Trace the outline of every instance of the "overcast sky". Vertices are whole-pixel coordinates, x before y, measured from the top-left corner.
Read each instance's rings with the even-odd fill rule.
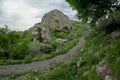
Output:
[[[35,23],[40,22],[44,14],[54,9],[58,9],[65,13],[65,14],[69,16],[70,19],[74,19],[75,17],[76,12],[71,9],[68,3],[65,2],[65,0],[0,0],[0,27],[3,27],[5,23],[6,24],[8,25],[10,29],[15,30],[23,30],[28,29],[28,28],[33,26]]]

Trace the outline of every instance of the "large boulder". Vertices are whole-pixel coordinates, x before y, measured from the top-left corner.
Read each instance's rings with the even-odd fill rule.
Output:
[[[34,36],[32,38],[33,42],[37,41],[38,40],[42,42],[50,42],[51,41],[50,32],[51,28],[53,30],[62,31],[60,30],[67,31],[70,29],[72,29],[71,22],[67,15],[66,15],[62,12],[56,9],[54,10],[53,10],[45,14],[42,19],[41,23],[37,23],[34,25],[32,35]]]
[[[49,29],[60,30],[68,30],[72,28],[70,19],[69,19],[67,15],[66,15],[62,12],[60,10],[54,9],[56,10],[53,10],[45,14],[42,19],[41,24],[42,25],[49,28]]]
[[[105,60],[103,60],[100,62],[99,63],[96,67],[96,71],[99,76],[104,80],[120,80],[120,77],[115,75],[114,74],[110,69],[108,65],[106,65]]]
[[[43,26],[39,23],[36,23],[33,28],[33,32],[32,33],[33,37],[32,38],[33,42],[38,41],[36,40],[43,42],[50,42],[51,40],[49,32],[49,29]]]

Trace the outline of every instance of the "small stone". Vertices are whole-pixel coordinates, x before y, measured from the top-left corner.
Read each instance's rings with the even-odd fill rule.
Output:
[[[83,52],[83,49],[81,49],[81,52]]]
[[[104,78],[106,74],[107,74],[109,69],[108,70],[108,66],[105,64],[105,60],[103,60],[100,62],[99,63],[96,67],[96,71],[98,75],[99,74],[102,78]]]
[[[105,78],[105,80],[112,80],[112,77],[110,75],[106,75]]]
[[[117,61],[120,62],[120,57],[119,58],[118,56]]]
[[[14,75],[11,75],[11,77],[14,77]]]
[[[118,37],[119,35],[120,37],[120,32],[115,32],[115,31],[111,33],[112,39],[114,39]]]
[[[35,73],[39,72],[37,71],[39,70],[35,70]]]
[[[35,78],[35,80],[40,80],[37,78]]]
[[[88,76],[89,72],[90,71],[85,71],[87,72],[84,72],[82,76]]]

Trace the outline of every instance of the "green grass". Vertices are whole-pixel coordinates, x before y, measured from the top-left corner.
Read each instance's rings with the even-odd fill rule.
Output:
[[[34,61],[38,61],[42,60],[49,59],[58,55],[66,53],[66,52],[78,43],[78,39],[79,38],[75,39],[66,43],[62,48],[62,49],[57,50],[50,52],[52,53],[46,54],[42,54],[41,56],[41,54],[36,56],[36,57],[33,58],[30,56],[29,55],[24,58],[25,59],[17,60],[10,59],[6,60],[0,60],[0,65],[4,65],[13,64],[19,64],[30,63]]]
[[[66,52],[78,43],[78,39],[73,39],[75,40],[70,41],[64,45],[65,46],[61,48],[63,49],[60,49],[50,53],[51,54],[45,54],[36,56],[33,60],[36,61],[42,60],[49,59],[58,55],[66,53]]]
[[[83,46],[79,49],[78,54],[73,60],[70,64],[65,64],[61,63],[58,65],[54,67],[47,70],[39,71],[38,72],[32,71],[27,72],[22,74],[14,75],[14,77],[13,78],[9,76],[8,77],[6,76],[8,79],[9,80],[20,80],[22,78],[26,78],[28,80],[33,80],[37,79],[42,80],[102,80],[100,76],[96,73],[95,68],[96,65],[103,59],[105,59],[107,64],[112,72],[114,74],[119,76],[120,74],[120,62],[118,61],[117,60],[118,57],[120,57],[120,39],[119,37],[113,40],[111,39],[110,35],[106,35],[103,33],[99,34],[95,36],[92,35],[92,38],[90,34],[89,35],[89,30],[87,31],[85,31],[84,34],[87,35],[86,40],[84,46]],[[34,60],[42,60],[54,57],[55,56],[60,54],[64,54],[66,52],[75,45],[78,41],[78,39],[75,39],[70,42],[69,42],[60,50],[55,51],[50,54],[45,54],[41,56],[37,56]],[[82,66],[78,67],[77,64],[81,57],[82,58],[86,61],[85,62]],[[89,71],[89,74],[87,76],[83,76],[84,72],[87,72],[85,71]],[[98,56],[95,56],[95,53],[98,52]],[[84,31],[84,27],[82,30]],[[81,34],[78,36],[83,35]],[[77,23],[76,25],[78,26]],[[81,33],[83,32],[79,32]],[[76,33],[77,35],[77,32]],[[28,59],[29,61],[29,58]]]
[[[91,69],[89,75],[88,74],[88,79],[86,80],[101,80],[100,76],[98,75],[94,69]]]
[[[111,44],[107,46],[106,51],[105,49],[106,53],[106,61],[109,66],[113,72],[117,74],[118,75],[120,75],[120,61],[117,61],[117,58],[120,57],[120,39],[117,39],[113,40]]]

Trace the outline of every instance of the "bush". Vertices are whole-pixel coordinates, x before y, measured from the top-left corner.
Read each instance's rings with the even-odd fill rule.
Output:
[[[5,60],[3,59],[8,59],[9,55],[10,54],[6,51],[1,50],[0,53],[0,59]]]
[[[52,37],[57,38],[66,38],[67,36],[67,32],[63,31],[64,30],[59,31],[52,29],[51,28],[50,33],[51,37],[54,38]]]
[[[40,54],[44,54],[42,53],[48,54],[53,50],[53,46],[43,43],[37,42],[31,42],[29,45],[29,54],[34,56]]]
[[[57,38],[66,38],[66,35],[68,35],[64,32],[58,32],[56,35]]]
[[[28,55],[26,56],[25,57],[23,61],[23,63],[28,63],[32,62],[32,56]]]
[[[10,57],[13,59],[24,59],[27,54],[28,56],[28,41],[24,40],[26,41],[19,42],[16,47],[14,47],[10,54]]]
[[[83,56],[84,59],[85,57],[85,60],[88,65],[92,65],[98,62],[96,58],[93,54],[87,53],[86,52]]]
[[[60,54],[64,54],[65,53],[75,45],[77,44],[78,40],[79,39],[75,39],[71,41],[70,41],[67,43],[65,43],[67,44],[60,49],[54,51],[50,51],[52,52],[49,54],[44,54],[36,56],[33,60],[35,61],[48,59],[58,55]],[[54,48],[52,49],[54,50]]]

